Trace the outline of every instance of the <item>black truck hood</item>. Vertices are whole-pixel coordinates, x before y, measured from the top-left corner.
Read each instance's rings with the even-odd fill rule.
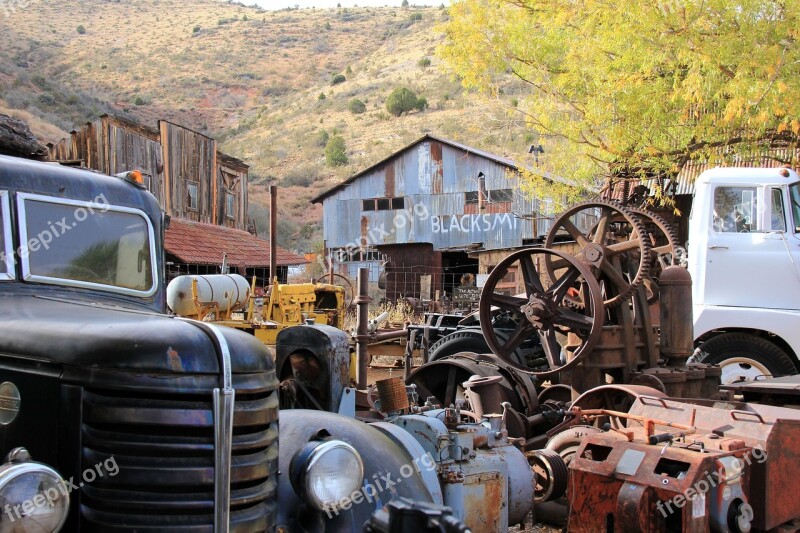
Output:
[[[216,348],[208,333],[197,324],[164,315],[126,309],[108,305],[64,300],[56,296],[48,297],[13,294],[0,295],[0,353],[48,361],[57,364],[100,369],[143,372],[202,374],[218,374],[220,370]],[[272,367],[271,357],[266,347],[252,335],[229,328],[220,327],[231,354],[232,372],[237,373],[262,372]]]

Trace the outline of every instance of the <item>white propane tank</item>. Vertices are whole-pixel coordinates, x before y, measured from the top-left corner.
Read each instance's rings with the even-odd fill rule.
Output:
[[[197,291],[198,301],[203,304],[216,303],[222,312],[242,306],[247,302],[250,292],[250,287],[247,281],[243,276],[236,274],[222,274],[218,275],[185,275],[177,277],[170,282],[167,287],[167,303],[169,307],[177,316],[196,316],[196,309],[192,297],[192,281],[197,279]]]

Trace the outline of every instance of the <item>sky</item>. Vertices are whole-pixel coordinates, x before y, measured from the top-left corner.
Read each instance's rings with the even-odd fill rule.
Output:
[[[365,7],[400,6],[403,0],[256,0],[253,2],[250,0],[244,0],[244,5],[251,5],[254,3],[265,9],[281,9],[298,6],[302,8],[316,7],[317,8],[336,8],[338,3],[343,7],[355,7],[353,6]],[[449,0],[409,0],[410,5],[421,5],[438,6],[444,3],[445,5],[449,4]]]

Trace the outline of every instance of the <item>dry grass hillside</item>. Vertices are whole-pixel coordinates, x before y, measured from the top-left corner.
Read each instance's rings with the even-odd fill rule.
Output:
[[[0,13],[0,110],[28,121],[34,132],[46,141],[55,140],[76,125],[109,111],[153,124],[164,117],[219,138],[223,150],[251,164],[251,216],[264,221],[267,183],[281,184],[280,241],[299,251],[309,250],[320,235],[320,208],[309,208],[308,198],[429,132],[522,160],[529,141],[521,129],[501,125],[513,107],[516,89],[511,83],[502,99],[489,101],[464,91],[434,56],[442,37],[436,26],[448,17],[445,8],[364,8],[267,11],[238,4],[209,0],[139,0],[132,2],[101,0],[61,3],[34,0],[9,2],[19,8]],[[385,102],[393,89],[402,85],[428,101],[428,109],[394,117],[387,112]],[[323,133],[344,137],[348,164],[335,167],[326,166],[320,139]],[[363,113],[355,114],[349,108],[353,98],[366,104]],[[336,74],[345,76],[345,82],[332,84]]]

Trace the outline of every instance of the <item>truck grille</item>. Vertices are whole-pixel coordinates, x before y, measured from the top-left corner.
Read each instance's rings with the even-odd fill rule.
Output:
[[[81,468],[85,482],[80,491],[81,526],[83,531],[141,531],[212,532],[214,500],[214,442],[212,396],[211,391],[200,393],[139,393],[86,389],[83,394],[82,450]],[[278,396],[274,371],[262,374],[233,375],[233,383],[236,390],[231,475],[231,532],[273,531],[276,518],[277,469],[278,461]],[[104,474],[89,483],[88,468]]]

